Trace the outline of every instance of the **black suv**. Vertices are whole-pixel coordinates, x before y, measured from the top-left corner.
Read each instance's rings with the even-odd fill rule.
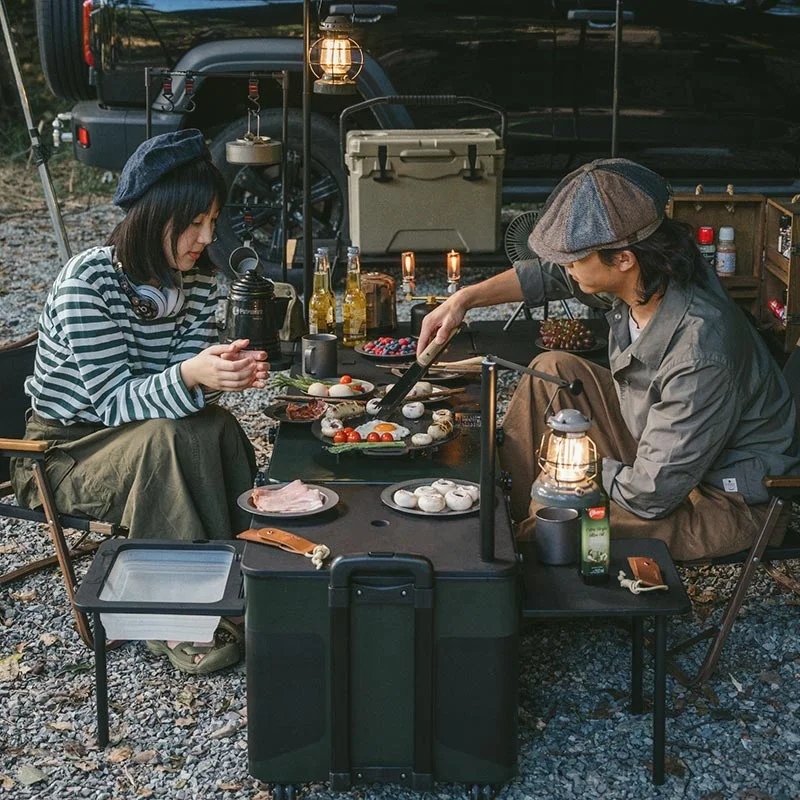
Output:
[[[540,201],[569,169],[610,153],[616,37],[615,0],[395,0],[344,3],[307,1],[316,25],[317,15],[344,14],[353,20],[366,57],[355,97],[314,95],[312,109],[313,237],[347,237],[347,197],[339,144],[338,115],[347,104],[386,94],[443,94],[473,96],[499,105],[508,112],[504,200]],[[277,169],[232,166],[225,162],[225,145],[247,130],[247,80],[222,77],[217,73],[290,71],[289,236],[299,236],[302,222],[300,183],[303,1],[299,0],[36,0],[41,55],[47,81],[56,95],[72,103],[74,157],[88,164],[117,170],[145,135],[145,66],[197,72],[193,96],[187,99],[181,79],[175,79],[172,98],[165,97],[157,75],[151,85],[153,134],[194,125],[209,136],[214,157],[230,182],[232,203],[253,205],[258,246],[269,259],[278,230],[280,175]],[[788,196],[800,192],[800,0],[629,0],[625,2],[619,60],[617,154],[643,162],[669,178],[676,190],[691,190],[700,182],[711,192],[733,183],[737,190]],[[482,127],[495,125],[497,118],[474,107],[377,105],[348,119],[353,128]],[[281,89],[276,80],[260,80],[261,133],[281,139]],[[220,227],[222,253],[239,244],[246,228],[241,210],[227,209]]]

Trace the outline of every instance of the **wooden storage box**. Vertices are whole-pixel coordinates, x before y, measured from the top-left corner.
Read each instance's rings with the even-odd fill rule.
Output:
[[[793,348],[800,334],[800,248],[795,246],[790,258],[783,258],[777,247],[780,214],[789,214],[792,219],[792,241],[800,245],[800,205],[790,201],[767,198],[761,194],[736,194],[732,186],[724,194],[705,194],[699,185],[694,194],[676,194],[670,201],[667,212],[669,217],[689,223],[695,232],[700,225],[714,228],[716,245],[719,229],[725,225],[735,229],[736,269],[732,276],[722,276],[721,280],[733,299],[747,310],[778,348],[787,353]],[[774,297],[786,305],[786,323],[782,323],[770,310],[767,304]]]

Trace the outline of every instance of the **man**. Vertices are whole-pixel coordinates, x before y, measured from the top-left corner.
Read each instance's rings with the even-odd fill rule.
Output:
[[[584,394],[574,399],[560,391],[554,409],[570,405],[580,409],[594,422],[590,433],[602,457],[602,483],[611,500],[611,535],[662,538],[676,559],[686,560],[735,552],[749,546],[764,519],[768,496],[761,482],[765,475],[796,474],[800,469],[794,402],[783,376],[760,338],[702,258],[686,226],[665,217],[670,188],[658,174],[626,159],[603,159],[588,164],[567,175],[549,197],[529,240],[542,263],[521,265],[459,292],[425,318],[418,346],[421,350],[434,335],[441,342],[471,307],[523,300],[535,305],[577,286],[575,295],[595,306],[608,302],[610,371],[568,353],[545,353],[532,362],[535,369],[584,382]],[[503,423],[506,434],[500,460],[512,476],[512,512],[524,537],[533,526],[529,491],[536,469],[536,451],[546,426],[542,416],[553,385],[525,375],[514,394]]]

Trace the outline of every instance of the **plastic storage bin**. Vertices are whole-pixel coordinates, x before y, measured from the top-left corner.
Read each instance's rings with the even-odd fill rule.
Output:
[[[351,241],[365,254],[377,255],[412,250],[422,252],[445,252],[452,249],[462,252],[495,252],[500,244],[500,217],[502,182],[505,152],[499,135],[490,129],[431,129],[427,130],[356,130],[347,132],[345,162],[349,171],[348,186]]]

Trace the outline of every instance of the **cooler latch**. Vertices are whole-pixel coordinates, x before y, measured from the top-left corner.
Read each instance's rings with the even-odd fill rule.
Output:
[[[462,176],[464,180],[471,181],[477,181],[483,179],[477,168],[477,145],[473,144],[469,144],[467,150],[468,165],[469,173]]]
[[[373,180],[380,183],[388,182],[393,179],[387,170],[387,166],[388,154],[386,145],[378,145],[378,163],[379,175],[373,176]]]

